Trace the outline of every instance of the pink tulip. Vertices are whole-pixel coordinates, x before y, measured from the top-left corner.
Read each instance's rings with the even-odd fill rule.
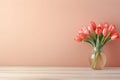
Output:
[[[96,34],[100,35],[102,32],[102,26],[103,25],[99,24],[95,31],[96,33]]]
[[[109,26],[109,25],[106,21],[104,24],[103,22],[103,27],[106,28],[110,27]]]
[[[111,35],[111,40],[115,40],[119,38],[120,38],[120,35],[117,33],[115,33]]]
[[[75,40],[79,42],[83,41],[82,40],[78,34],[74,39]]]
[[[93,29],[94,31],[96,29],[96,25],[94,21],[92,21],[91,20],[90,25]]]
[[[87,35],[83,33],[79,34],[79,35],[82,40],[86,38],[88,35]]]
[[[86,38],[88,36],[83,33],[81,33],[77,35],[74,39],[75,40],[79,42],[80,42]]]
[[[78,32],[80,35],[80,33],[84,33],[82,29],[81,28]]]
[[[94,32],[94,30],[92,26],[88,26],[87,28],[90,33]]]
[[[112,33],[116,32],[116,26],[114,25],[110,25],[108,29],[109,32]]]
[[[105,27],[102,32],[105,37],[108,33],[108,29],[109,28]]]
[[[89,35],[90,34],[88,29],[86,29],[88,28],[84,26],[81,28],[83,32],[85,35]]]

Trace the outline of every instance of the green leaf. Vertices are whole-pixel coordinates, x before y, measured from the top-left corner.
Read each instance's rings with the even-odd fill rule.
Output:
[[[94,47],[95,47],[95,43],[94,43],[93,39],[89,38],[85,39],[84,41],[89,43]]]
[[[97,39],[97,35],[98,34],[94,33],[94,37],[93,40],[96,46]]]
[[[101,42],[103,46],[111,39],[110,37],[110,33],[104,38],[105,39]]]
[[[111,41],[110,35],[104,42],[103,44],[105,45],[110,39]]]
[[[103,37],[104,37],[103,34],[100,34],[99,39],[101,42]]]

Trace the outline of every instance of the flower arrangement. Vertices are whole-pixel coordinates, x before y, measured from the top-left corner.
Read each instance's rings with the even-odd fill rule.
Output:
[[[117,32],[116,30],[116,26],[112,24],[110,25],[106,22],[98,25],[98,27],[94,21],[91,21],[89,25],[86,27],[87,26],[82,26],[78,32],[77,36],[74,38],[75,40],[79,42],[83,42],[83,41],[88,43],[92,45],[94,49],[95,57],[95,58],[92,63],[91,66],[94,68],[96,68],[97,63],[97,59],[101,52],[102,47],[108,42],[112,40],[115,40],[120,38],[120,36]]]

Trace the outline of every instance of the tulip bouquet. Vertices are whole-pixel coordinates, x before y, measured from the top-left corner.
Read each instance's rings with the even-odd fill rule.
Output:
[[[103,46],[108,42],[112,40],[115,40],[120,38],[120,36],[117,32],[116,30],[116,26],[112,24],[110,25],[107,23],[106,22],[98,25],[98,27],[94,21],[91,21],[89,25],[90,26],[85,27],[87,26],[82,26],[78,32],[77,36],[74,38],[75,40],[79,42],[83,42],[83,41],[91,44],[93,47],[95,55],[95,59],[93,61],[91,65],[94,69],[95,68],[97,64],[97,59],[101,52]]]

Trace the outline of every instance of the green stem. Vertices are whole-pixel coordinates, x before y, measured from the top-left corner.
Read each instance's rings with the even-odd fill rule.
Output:
[[[110,33],[105,37],[104,36],[102,40],[102,44],[103,46],[106,42],[106,41],[109,37],[111,33]]]
[[[96,46],[96,51],[99,51],[99,49],[101,46],[99,38],[99,35],[97,35]]]
[[[101,47],[102,49],[101,43],[99,39],[99,37],[101,36],[97,35],[96,46],[95,48],[94,46],[94,58],[93,59],[91,67],[92,66],[95,70],[97,63],[97,62],[99,55],[101,52]]]
[[[97,63],[100,52],[95,52],[94,55],[95,53],[95,58],[93,59],[92,66],[94,68],[96,68]]]

